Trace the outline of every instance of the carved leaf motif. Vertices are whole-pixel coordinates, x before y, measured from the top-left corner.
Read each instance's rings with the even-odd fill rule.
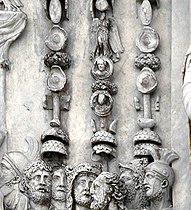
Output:
[[[51,0],[49,8],[49,11],[50,17],[53,23],[57,24],[61,21],[62,13],[62,8],[61,4],[59,0]]]
[[[152,19],[152,8],[150,2],[148,0],[144,0],[141,6],[140,11],[140,18],[143,25],[149,25],[151,23]]]

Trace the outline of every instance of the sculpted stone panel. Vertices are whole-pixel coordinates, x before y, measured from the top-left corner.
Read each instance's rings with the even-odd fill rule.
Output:
[[[138,16],[143,27],[134,39],[134,47],[140,51],[135,58],[133,66],[141,72],[135,72],[133,83],[137,88],[133,93],[124,85],[114,83],[125,67],[126,62],[130,62],[130,56],[123,59],[124,48],[121,36],[123,28],[117,26],[127,22],[122,18],[116,21],[115,15],[120,9],[116,0],[92,0],[88,2],[88,14],[83,2],[77,2],[84,10],[82,15],[89,15],[88,23],[90,31],[84,39],[90,41],[87,45],[88,56],[84,53],[83,67],[87,65],[85,69],[87,78],[92,79],[92,84],[86,94],[90,95],[89,100],[89,108],[81,105],[81,109],[90,109],[89,115],[84,115],[86,126],[83,131],[85,135],[80,135],[77,130],[81,122],[77,117],[73,126],[70,120],[71,115],[64,112],[69,111],[72,89],[67,84],[72,82],[79,86],[78,92],[86,92],[85,87],[81,89],[80,82],[74,81],[68,69],[73,70],[78,60],[72,49],[77,43],[73,43],[76,33],[81,39],[83,24],[78,33],[71,29],[74,25],[74,14],[70,11],[75,3],[68,0],[46,0],[42,3],[44,19],[47,24],[38,30],[47,32],[43,39],[43,71],[46,75],[45,90],[39,90],[46,93],[42,106],[45,110],[46,125],[45,130],[41,129],[41,137],[37,141],[31,138],[27,140],[28,151],[9,151],[3,154],[0,166],[0,210],[173,210],[173,195],[172,190],[176,177],[172,163],[180,157],[176,152],[163,146],[166,140],[161,137],[160,124],[160,96],[156,95],[159,88],[163,88],[159,81],[160,69],[165,69],[161,56],[156,55],[159,49],[163,47],[160,43],[159,29],[152,28],[156,23],[156,11],[160,14],[159,1],[149,0],[138,0],[134,2],[138,12]],[[26,15],[21,11],[22,3],[18,0],[2,0],[0,4],[0,70],[4,72],[9,69],[10,65],[8,54],[10,44],[18,38],[26,25]],[[117,130],[117,125],[121,104],[118,98],[122,91],[131,96],[137,115],[137,129],[133,130],[134,134],[131,139],[125,137],[125,148],[120,148],[124,151],[122,162],[118,158],[120,145],[123,140],[119,134],[121,128]],[[5,113],[5,72],[0,77],[3,81],[0,85],[0,99],[3,103],[0,107],[0,148],[7,136]],[[183,89],[185,104],[189,116],[190,108],[189,98],[190,68],[190,49],[185,60],[185,75]],[[88,153],[90,162],[79,163],[83,155],[76,151],[73,157],[70,152],[72,147],[84,146],[84,154]],[[78,142],[72,142],[69,137],[70,127],[74,127]],[[125,113],[129,124],[135,120],[130,118],[129,110]],[[70,158],[77,160],[75,165],[70,164]],[[86,136],[86,132],[91,127],[93,132]],[[79,74],[82,78],[85,74],[79,68]],[[127,79],[126,83],[132,85],[131,79]],[[127,154],[130,148],[133,154]],[[124,103],[131,103],[129,98]],[[82,145],[85,138],[86,144]],[[127,39],[130,45],[131,39]]]

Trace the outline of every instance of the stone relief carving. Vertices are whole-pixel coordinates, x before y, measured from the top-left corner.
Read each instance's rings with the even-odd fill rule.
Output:
[[[179,158],[177,154],[173,151],[163,148],[159,148],[159,149],[152,152],[151,153],[154,159],[154,162],[150,163],[145,169],[146,175],[145,173],[144,185],[146,192],[146,196],[150,202],[150,205],[148,209],[154,210],[157,209],[159,210],[172,209],[172,202],[170,196],[170,191],[173,185],[175,177],[174,171],[173,170],[170,166],[171,163]]]
[[[28,149],[26,152],[16,151],[5,153],[2,159],[0,166],[1,167],[0,174],[0,209],[5,210],[9,209],[12,210],[18,210],[20,209],[27,210],[27,204],[28,200],[27,199],[21,192],[20,183],[21,185],[22,174],[25,167],[25,166],[36,158],[39,150],[39,146],[37,141],[34,139],[27,137],[26,141],[28,144]]]
[[[142,53],[135,58],[135,65],[140,71],[136,82],[137,90],[143,95],[143,104],[137,96],[133,99],[137,111],[143,111],[143,117],[137,120],[140,129],[133,138],[135,149],[134,153],[135,159],[125,164],[119,164],[119,175],[110,172],[109,164],[110,158],[116,158],[118,142],[114,136],[116,133],[117,119],[110,123],[108,119],[111,115],[114,101],[112,97],[117,94],[117,86],[111,82],[114,70],[114,63],[120,60],[120,54],[124,51],[113,15],[114,5],[115,0],[91,0],[91,9],[96,40],[92,59],[93,65],[90,71],[91,75],[95,80],[91,88],[93,93],[90,99],[90,106],[99,120],[99,129],[95,120],[90,121],[94,132],[91,139],[92,151],[92,160],[103,163],[99,164],[84,163],[73,167],[64,164],[66,159],[69,155],[67,148],[69,144],[69,136],[61,127],[61,118],[60,111],[69,109],[70,96],[63,95],[67,79],[65,72],[70,66],[70,56],[64,52],[68,36],[65,30],[60,26],[62,20],[68,19],[68,1],[54,0],[48,0],[44,2],[47,15],[53,25],[45,41],[46,46],[50,51],[45,55],[44,62],[50,71],[47,80],[47,89],[51,92],[51,96],[47,96],[43,106],[47,109],[53,109],[53,118],[50,123],[50,128],[42,134],[41,139],[42,145],[39,154],[39,159],[35,159],[37,155],[34,152],[29,156],[21,152],[9,152],[4,155],[1,163],[0,180],[0,209],[5,210],[88,210],[159,210],[172,209],[171,192],[175,176],[171,163],[179,158],[175,151],[170,151],[164,148],[160,148],[162,141],[158,134],[153,130],[157,122],[152,118],[151,103],[151,95],[156,89],[158,84],[155,72],[160,69],[161,61],[153,52],[157,49],[160,40],[157,32],[149,26],[152,20],[152,4],[159,6],[159,1],[153,1],[145,0],[141,1],[140,18],[144,27],[137,41],[137,46]],[[19,0],[14,2],[3,1],[6,11],[20,12],[21,4]],[[160,111],[159,103],[160,99],[157,95],[155,103],[155,111]],[[2,64],[3,69],[7,68],[6,64]],[[187,67],[189,61],[188,56],[186,62]]]
[[[1,103],[0,110],[0,146],[2,145],[7,135],[6,124],[6,118],[5,114],[6,108],[6,97],[5,99],[6,91],[6,71],[10,69],[9,53],[9,49],[11,45],[21,34],[25,28],[26,24],[27,18],[26,14],[22,12],[20,8],[24,5],[18,0],[2,0],[0,3],[1,3],[0,14],[0,99]]]
[[[92,200],[90,192],[90,188],[93,182],[96,178],[102,171],[102,169],[101,165],[97,165],[88,163],[83,163],[85,164],[80,164],[75,167],[69,167],[69,165],[66,169],[67,181],[68,194],[67,192],[67,206],[68,210],[79,210],[81,209],[86,210],[90,209],[91,201]]]
[[[157,148],[163,143],[157,133],[153,130],[156,125],[155,119],[152,119],[152,113],[151,108],[152,102],[151,93],[153,93],[158,86],[158,82],[155,73],[155,71],[159,70],[161,65],[161,61],[153,52],[158,48],[160,40],[158,33],[154,29],[149,26],[152,20],[152,8],[151,4],[154,3],[147,0],[143,0],[140,7],[140,20],[144,26],[142,31],[138,37],[136,41],[136,45],[142,53],[135,58],[135,66],[141,70],[137,78],[136,85],[138,90],[143,96],[143,118],[138,119],[138,124],[141,129],[134,137],[135,151],[135,156],[149,155],[149,151],[147,150],[147,146],[152,146],[153,148]],[[135,103],[135,107],[138,111],[141,110],[137,108],[137,103]],[[158,106],[155,111],[159,111]],[[140,101],[138,105],[140,106]]]
[[[123,209],[142,209],[146,207],[147,205],[147,201],[145,193],[144,181],[145,175],[145,167],[147,166],[148,162],[149,161],[145,158],[141,158],[143,159],[135,159],[124,165],[123,164],[119,164],[120,174],[120,180],[123,184],[125,189],[124,192]]]
[[[46,54],[44,58],[44,62],[46,66],[50,69],[49,75],[47,79],[47,89],[51,91],[51,96],[46,96],[43,107],[46,109],[53,109],[53,118],[50,123],[51,128],[41,137],[42,145],[41,156],[48,156],[48,160],[52,159],[53,163],[55,159],[58,160],[60,155],[61,158],[59,162],[61,162],[63,158],[68,156],[67,147],[69,140],[69,138],[65,131],[62,130],[61,125],[61,117],[60,112],[64,110],[69,110],[70,96],[63,96],[64,92],[63,91],[66,85],[67,81],[66,75],[64,71],[70,67],[70,58],[68,54],[64,52],[64,51],[68,37],[67,32],[60,25],[62,20],[68,19],[68,1],[52,0],[47,0],[45,3],[45,8],[48,18],[52,21],[53,25],[45,41],[46,45],[51,51]],[[63,98],[66,99],[63,104]],[[57,157],[51,158],[52,155]]]
[[[45,210],[49,208],[51,197],[52,177],[52,168],[48,165],[43,161],[43,160],[39,159],[31,163],[24,168],[21,183],[22,190],[23,192],[28,198],[29,199],[27,205],[29,206],[26,208],[31,209],[40,210]]]
[[[190,120],[191,118],[191,104],[190,106],[191,101],[190,98],[191,100],[190,93],[190,89],[191,79],[190,81],[191,71],[190,61],[191,55],[191,48],[190,46],[185,56],[185,58],[183,66],[183,85],[182,89],[183,93],[183,100],[186,112]]]
[[[66,184],[67,186],[66,179],[65,165],[61,165],[53,168],[52,185],[52,192],[51,205],[49,209],[50,210],[65,210],[66,208],[66,197],[67,191]]]
[[[93,48],[96,45],[95,49],[93,51],[92,59],[94,59],[99,56],[105,56],[112,59],[114,63],[115,62],[119,61],[120,57],[120,54],[124,52],[124,49],[121,42],[118,29],[113,16],[114,0],[92,0],[91,3],[91,10],[93,21],[92,30],[94,34],[94,39],[93,37],[94,43],[92,44]]]
[[[123,195],[122,191],[123,189],[122,184],[120,187],[119,181],[119,177],[115,174],[108,172],[102,172],[93,182],[90,191],[92,195],[93,200],[91,204],[90,209],[95,210],[107,210],[105,209],[112,210],[117,210],[118,208],[118,202],[122,199]]]

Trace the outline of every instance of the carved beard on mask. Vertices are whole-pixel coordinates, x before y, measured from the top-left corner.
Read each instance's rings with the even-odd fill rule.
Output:
[[[47,186],[45,187],[39,186],[39,185],[37,186],[30,186],[28,190],[28,196],[30,199],[31,200],[35,203],[40,204],[44,204],[50,201],[51,195],[50,191]]]

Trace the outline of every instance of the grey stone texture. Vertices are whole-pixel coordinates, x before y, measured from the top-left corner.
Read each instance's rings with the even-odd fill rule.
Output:
[[[173,168],[175,172],[176,178],[173,190],[173,210],[191,210],[191,179],[189,161],[189,129],[188,120],[184,108],[182,100],[182,74],[181,69],[186,51],[190,44],[190,27],[191,25],[190,0],[181,0],[166,1],[160,1],[160,9],[154,8],[152,26],[160,34],[160,45],[156,52],[161,61],[161,68],[156,73],[159,84],[156,90],[151,96],[152,116],[157,122],[155,130],[162,139],[162,146],[175,151],[180,156],[179,160],[173,163]],[[38,0],[34,1],[21,0],[24,6],[23,10],[28,17],[27,25],[23,33],[13,45],[11,46],[9,56],[11,63],[10,70],[6,72],[6,125],[8,133],[8,137],[0,149],[0,157],[7,151],[27,150],[27,145],[25,139],[29,137],[36,139],[40,142],[40,136],[47,129],[52,118],[52,111],[43,109],[43,99],[48,92],[46,83],[49,70],[44,64],[43,59],[48,50],[44,42],[47,35],[51,27],[51,23],[45,14],[42,1]],[[65,51],[71,55],[71,66],[66,72],[67,78],[66,93],[71,94],[70,110],[67,112],[62,112],[62,119],[61,123],[63,128],[68,131],[70,137],[69,156],[67,164],[77,165],[77,164],[90,161],[92,152],[90,140],[93,135],[91,125],[91,118],[97,119],[90,107],[89,102],[93,80],[90,73],[93,64],[90,60],[90,42],[92,18],[90,12],[90,1],[69,1],[69,21],[64,21],[61,26],[68,32],[68,39]],[[119,162],[124,164],[133,159],[133,151],[134,147],[132,139],[139,129],[137,122],[138,118],[142,117],[143,111],[136,112],[133,101],[135,96],[139,97],[142,104],[142,96],[136,89],[136,81],[139,71],[134,64],[135,57],[141,53],[136,47],[136,39],[142,29],[141,21],[137,18],[136,9],[136,1],[119,0],[115,2],[114,14],[125,51],[121,56],[121,60],[114,65],[114,71],[113,80],[118,87],[118,93],[114,98],[114,106],[110,120],[118,119],[117,136],[118,144],[117,151],[118,155],[117,158],[110,162],[110,171],[116,172],[118,167]],[[160,96],[160,111],[156,112],[154,107],[157,96]]]

